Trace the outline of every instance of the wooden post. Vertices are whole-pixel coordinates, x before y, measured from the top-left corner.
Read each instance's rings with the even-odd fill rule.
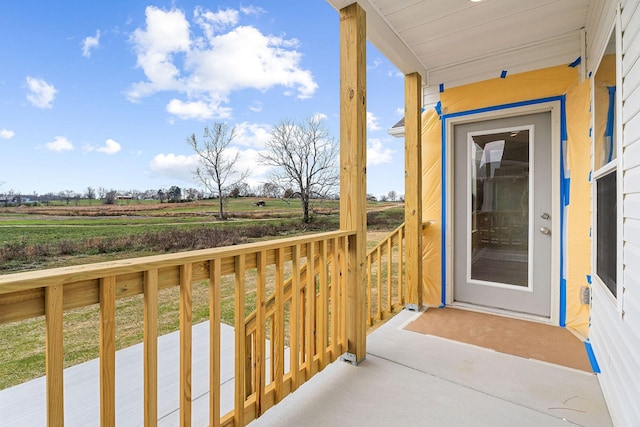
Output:
[[[109,276],[100,280],[100,327],[99,331],[100,343],[99,347],[100,365],[100,426],[115,426],[115,362],[116,346],[115,342],[116,338],[115,317],[116,310],[115,303],[115,294],[116,280],[115,276]]]
[[[45,287],[45,316],[46,340],[45,344],[46,364],[46,398],[47,426],[51,427],[64,426],[64,401],[63,397],[64,387],[63,374],[64,366],[63,323],[63,286],[58,284]]]
[[[180,308],[179,320],[180,324],[180,425],[185,426],[191,425],[192,417],[192,264],[188,263],[180,266],[180,300],[179,304]]]
[[[346,273],[345,278],[347,302],[346,307],[346,326],[347,348],[343,359],[357,364],[364,360],[366,353],[366,306],[365,302],[366,288],[365,263],[366,259],[366,18],[364,10],[358,4],[354,3],[340,10],[340,165],[341,169],[340,186],[340,230],[352,230],[357,233],[349,239],[346,260]]]
[[[421,77],[419,73],[413,73],[405,76],[405,239],[406,261],[405,265],[407,294],[407,309],[420,310],[422,306],[422,175],[421,148]]]
[[[158,385],[157,381],[158,375],[158,295],[159,273],[159,269],[153,269],[144,272],[144,323],[143,327],[144,341],[143,357],[144,361],[144,423],[145,427],[152,427],[157,426],[158,414]]]

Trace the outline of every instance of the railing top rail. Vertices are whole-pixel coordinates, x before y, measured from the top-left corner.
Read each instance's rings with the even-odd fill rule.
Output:
[[[183,252],[134,258],[82,265],[0,275],[0,294],[87,280],[91,280],[113,275],[141,272],[158,268],[205,261],[221,257],[228,257],[301,244],[353,235],[356,231],[345,231],[340,230],[251,243],[246,244]]]

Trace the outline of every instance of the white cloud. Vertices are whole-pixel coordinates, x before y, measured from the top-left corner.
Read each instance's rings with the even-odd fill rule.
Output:
[[[263,108],[262,103],[259,101],[254,101],[249,107],[250,110],[254,112],[261,112]]]
[[[57,91],[54,86],[41,79],[34,78],[30,76],[26,76],[26,81],[28,89],[27,98],[35,107],[46,109],[52,108],[52,104],[54,100]]]
[[[69,151],[74,149],[73,143],[66,138],[67,137],[61,136],[56,136],[53,141],[45,144],[46,148],[51,151],[58,152]]]
[[[300,66],[302,55],[297,49],[297,40],[263,34],[253,26],[237,26],[241,15],[236,10],[228,9],[212,12],[199,7],[194,11],[196,28],[192,28],[183,11],[174,9],[168,11],[149,6],[146,10],[146,27],[136,29],[131,38],[137,54],[137,65],[145,72],[146,80],[132,84],[127,94],[131,102],[161,91],[173,91],[184,94],[185,98],[170,111],[183,119],[201,118],[202,114],[182,113],[184,107],[190,104],[208,107],[211,116],[228,117],[230,109],[224,106],[232,92],[245,89],[268,90],[279,85],[300,98],[307,98],[313,95],[318,86],[311,73]],[[261,13],[259,9],[241,9],[241,13]],[[197,36],[196,29],[200,29],[201,36]]]
[[[91,51],[99,46],[100,30],[97,30],[95,37],[88,36],[83,40],[82,45],[82,56],[89,58],[91,55]]]
[[[220,31],[230,26],[233,26],[237,24],[239,19],[239,11],[234,9],[218,10],[218,13],[203,9],[201,6],[197,6],[194,13],[195,22],[201,27],[205,34],[207,39],[213,38],[216,32]]]
[[[198,166],[198,156],[194,154],[188,156],[170,153],[168,154],[159,154],[154,157],[149,164],[149,169],[155,175],[162,177],[174,179],[178,179],[189,182],[196,182],[197,178],[194,177],[194,172]],[[266,181],[266,177],[269,167],[260,165],[259,160],[259,155],[260,151],[252,148],[243,149],[231,146],[225,151],[224,158],[232,158],[238,153],[238,159],[235,165],[235,169],[239,172],[249,170],[251,174],[246,180],[249,185],[255,186]]]
[[[12,139],[15,134],[15,132],[10,130],[4,129],[0,129],[0,139]]]
[[[371,63],[367,64],[367,69],[370,70],[378,68],[379,66],[383,64],[383,63],[382,59],[378,58],[375,58]]]
[[[367,125],[367,129],[370,131],[377,131],[381,129],[381,128],[378,122],[378,118],[371,112],[367,111],[366,115]]]
[[[367,147],[367,166],[372,166],[391,162],[395,151],[384,147],[381,140],[376,138],[372,138],[368,140]]]
[[[404,116],[404,114],[405,112],[403,107],[398,107],[396,110],[396,114],[399,116]]]
[[[326,120],[328,117],[326,114],[318,112],[317,112],[313,114],[312,118],[316,121]]]
[[[135,83],[128,93],[129,99],[134,101],[159,91],[168,90],[180,90],[185,88],[180,79],[180,71],[173,63],[173,55],[177,53],[184,53],[189,50],[191,42],[189,32],[189,25],[182,11],[176,9],[165,11],[149,5],[146,9],[146,30],[136,29],[131,38],[137,54],[137,65],[143,69],[148,81]]]
[[[188,156],[170,153],[168,154],[159,154],[154,157],[149,164],[149,168],[154,175],[186,181],[193,182],[193,173],[196,169],[198,160],[195,154]]]
[[[234,144],[250,147],[264,148],[270,137],[271,126],[266,124],[260,124],[243,122],[235,126],[236,131],[236,135],[233,141]]]
[[[111,155],[121,151],[121,145],[113,139],[107,139],[104,145],[99,147],[93,146],[88,144],[83,147],[84,152],[92,152],[94,151],[104,153]]]
[[[202,101],[186,102],[177,99],[173,99],[168,103],[166,108],[168,112],[184,120],[191,119],[204,120],[216,118],[221,119],[230,117],[231,113],[231,108],[223,107],[218,104],[212,103],[208,104]]]

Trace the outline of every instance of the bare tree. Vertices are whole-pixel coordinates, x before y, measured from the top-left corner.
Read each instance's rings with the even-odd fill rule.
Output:
[[[210,128],[206,126],[204,130],[202,141],[200,143],[194,134],[187,139],[187,143],[191,146],[198,157],[198,166],[194,174],[208,191],[219,198],[219,218],[224,220],[224,200],[228,189],[241,182],[249,175],[249,171],[237,171],[236,164],[240,153],[229,156],[228,148],[236,134],[235,127],[230,129],[226,123],[217,122]]]
[[[395,202],[397,198],[397,194],[396,191],[392,190],[388,192],[388,198],[390,201]]]
[[[310,222],[309,205],[311,197],[324,197],[339,185],[339,173],[336,160],[339,154],[339,148],[334,139],[330,137],[329,132],[323,119],[316,117],[311,117],[299,124],[287,119],[272,129],[269,141],[265,144],[268,152],[261,154],[261,162],[265,165],[275,167],[271,177],[273,182],[277,182],[282,189],[291,188],[301,197],[304,223]]]

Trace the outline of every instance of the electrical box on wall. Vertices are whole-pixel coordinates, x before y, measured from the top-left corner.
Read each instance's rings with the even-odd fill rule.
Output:
[[[582,286],[580,289],[580,300],[582,304],[589,305],[591,300],[590,293],[590,287],[586,286]]]

